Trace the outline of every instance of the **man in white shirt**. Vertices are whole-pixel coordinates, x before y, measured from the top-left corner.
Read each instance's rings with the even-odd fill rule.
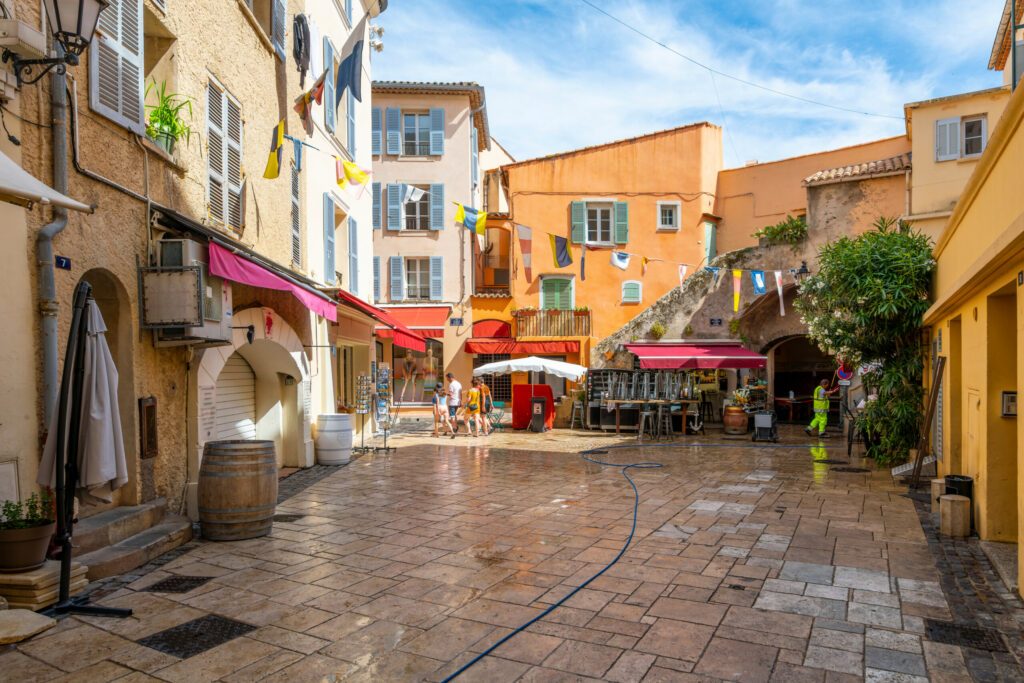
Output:
[[[447,401],[449,416],[453,425],[454,432],[458,432],[458,423],[456,419],[458,409],[461,404],[461,398],[462,388],[461,384],[455,379],[453,374],[450,372],[445,375],[448,382],[447,395]]]

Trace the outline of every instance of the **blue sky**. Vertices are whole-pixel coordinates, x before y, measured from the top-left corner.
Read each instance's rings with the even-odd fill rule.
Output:
[[[802,103],[715,76],[632,32],[578,0],[391,0],[388,10],[375,21],[385,28],[384,53],[374,54],[373,75],[379,79],[477,82],[485,86],[491,132],[516,158],[523,159],[704,120],[723,126],[725,165],[736,166],[753,159],[765,161],[904,133],[903,103],[999,85],[1001,74],[987,70],[988,55],[1004,0],[775,0],[590,0],[597,5],[675,49],[723,72],[818,101],[899,118],[865,116]]]

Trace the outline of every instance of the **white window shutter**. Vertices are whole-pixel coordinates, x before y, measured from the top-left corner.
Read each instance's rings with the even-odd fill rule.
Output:
[[[241,228],[244,224],[244,203],[242,198],[243,188],[242,165],[242,124],[240,106],[231,96],[225,96],[226,127],[225,172],[228,193],[227,200],[227,223],[234,228]]]
[[[935,147],[936,153],[935,157],[936,161],[942,161],[953,160],[959,158],[960,150],[960,142],[959,138],[960,118],[948,118],[936,121],[935,126]]]
[[[225,204],[226,192],[225,181],[224,100],[222,91],[210,81],[207,91],[207,105],[206,109],[207,121],[208,193],[209,217],[216,222],[224,223],[226,214]]]
[[[145,134],[145,125],[143,99],[143,22],[142,0],[112,0],[111,4],[100,13],[93,51],[89,58],[90,80],[90,107],[98,113],[140,135]]]
[[[349,237],[349,242],[348,246],[349,252],[349,288],[350,293],[358,295],[358,270],[359,257],[358,238],[358,225],[356,219],[349,217],[348,221]]]

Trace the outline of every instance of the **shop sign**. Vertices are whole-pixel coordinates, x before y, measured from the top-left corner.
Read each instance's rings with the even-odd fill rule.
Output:
[[[453,327],[461,327],[464,323],[464,319],[461,317],[453,317],[449,319],[449,325]]]
[[[66,270],[71,270],[71,258],[62,256],[57,255],[59,256],[55,256],[55,264],[56,268]]]
[[[723,325],[723,319],[721,318],[711,318],[709,322],[710,322],[710,326],[715,327],[719,327]]]

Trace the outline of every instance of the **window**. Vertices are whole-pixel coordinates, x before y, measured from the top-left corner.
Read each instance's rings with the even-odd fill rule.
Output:
[[[623,281],[621,289],[621,303],[628,304],[637,304],[641,302],[642,298],[642,283],[639,281]]]
[[[248,7],[253,18],[261,31],[269,38],[278,57],[282,61],[286,59],[285,42],[285,32],[287,16],[287,5],[286,0],[244,0],[244,4]]]
[[[979,156],[983,152],[985,144],[986,124],[986,116],[976,116],[974,117],[964,118],[962,122],[962,137],[963,143],[962,156],[967,157]]]
[[[405,258],[405,299],[429,300],[430,296],[430,258]]]
[[[430,186],[412,186],[424,192],[421,197],[414,201],[404,202],[405,230],[429,230],[431,225],[430,218]]]
[[[296,266],[301,267],[302,263],[301,238],[300,189],[299,176],[299,172],[293,163],[291,169],[291,247],[292,263]]]
[[[329,38],[325,37],[323,41],[324,66],[327,71],[327,76],[325,80],[323,97],[324,121],[325,129],[331,133],[335,132],[336,116],[335,77],[337,66],[334,47]]]
[[[610,244],[612,241],[612,204],[594,204],[588,203],[586,207],[587,211],[587,234],[586,241],[589,243],[603,243]]]
[[[657,230],[679,230],[680,226],[680,202],[657,202],[658,219]]]
[[[481,376],[481,378],[490,389],[493,401],[504,402],[510,402],[512,391],[511,374],[496,375],[491,374]],[[473,365],[474,369],[483,365],[495,362],[507,361],[511,359],[510,354],[476,354],[473,359]]]
[[[358,226],[357,222],[351,215],[348,219],[348,228],[349,270],[348,277],[350,293],[358,295],[359,291],[358,276],[359,269]]]
[[[403,113],[403,155],[424,156],[430,154],[430,117],[428,113]]]
[[[114,0],[99,16],[94,50],[89,54],[89,77],[90,107],[98,113],[140,135],[145,135],[143,96],[143,0]]]
[[[574,308],[574,278],[562,276],[542,276],[541,281],[541,295],[540,308],[547,310],[570,310]]]
[[[212,220],[232,228],[240,229],[244,223],[243,198],[244,191],[241,171],[242,165],[242,120],[239,103],[216,83],[210,80],[207,92],[208,199],[209,215]]]

